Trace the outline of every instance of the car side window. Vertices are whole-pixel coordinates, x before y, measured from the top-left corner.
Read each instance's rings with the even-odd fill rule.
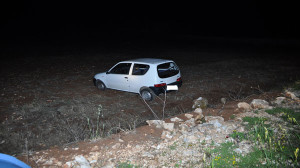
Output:
[[[130,66],[131,68],[131,63],[121,63],[117,65],[116,66],[108,72],[111,74],[123,74],[127,75],[129,74]]]
[[[150,66],[145,64],[134,64],[133,71],[132,70],[132,75],[142,75],[146,74],[146,73],[149,69]]]

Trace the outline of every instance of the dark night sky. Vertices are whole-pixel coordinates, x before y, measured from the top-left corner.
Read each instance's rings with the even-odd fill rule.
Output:
[[[95,41],[99,41],[109,39],[128,39],[154,37],[158,37],[168,35],[184,35],[244,38],[278,38],[299,39],[299,12],[296,5],[285,1],[280,2],[240,1],[212,1],[208,3],[192,4],[172,3],[150,2],[142,3],[120,4],[116,2],[113,4],[95,3],[91,3],[84,1],[78,2],[74,1],[56,2],[50,1],[46,2],[32,1],[27,1],[23,2],[10,2],[1,5],[1,44],[23,44],[57,42],[77,42],[86,40]]]

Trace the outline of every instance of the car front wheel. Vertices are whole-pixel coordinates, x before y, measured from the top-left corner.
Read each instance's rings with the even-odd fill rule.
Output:
[[[97,80],[96,85],[96,87],[100,90],[104,91],[106,88],[105,84],[101,81],[99,80]]]
[[[154,100],[155,96],[154,92],[149,88],[142,88],[140,91],[140,95],[143,99],[147,101],[151,101]]]

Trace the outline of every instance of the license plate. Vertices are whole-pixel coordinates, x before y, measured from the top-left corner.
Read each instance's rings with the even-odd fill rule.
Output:
[[[167,90],[178,90],[178,86],[176,85],[167,85]]]

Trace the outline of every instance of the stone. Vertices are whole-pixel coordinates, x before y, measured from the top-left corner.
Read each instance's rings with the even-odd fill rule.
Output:
[[[198,142],[198,138],[197,137],[193,135],[188,135],[190,136],[186,136],[184,139],[184,142],[187,143],[194,143]]]
[[[270,109],[271,107],[267,101],[260,99],[253,99],[251,103],[250,104],[253,109]]]
[[[115,168],[116,167],[114,163],[110,162],[106,163],[102,168]]]
[[[212,125],[216,128],[219,128],[223,125],[217,120],[218,119],[209,121],[210,124],[214,124]]]
[[[226,104],[226,100],[227,102],[226,98],[221,98],[221,102],[222,104]]]
[[[145,122],[147,122],[149,126],[155,126],[157,128],[162,128],[163,126],[164,121],[162,120],[148,120]]]
[[[179,122],[183,121],[183,120],[177,117],[176,117],[169,119],[173,122]]]
[[[244,102],[239,102],[237,106],[238,106],[239,109],[243,109],[245,111],[250,111],[251,109],[251,107],[248,103]]]
[[[80,168],[91,168],[90,164],[89,163],[86,158],[85,158],[81,155],[75,157],[75,161],[80,165]]]
[[[286,97],[277,97],[275,101],[272,103],[279,105],[281,105],[286,99]]]
[[[169,131],[173,131],[174,129],[174,123],[163,123],[163,128]]]
[[[96,144],[96,146],[92,147],[91,151],[95,151],[99,150],[99,148]]]
[[[189,120],[190,119],[194,116],[191,114],[185,114],[185,118],[186,116]]]
[[[161,137],[163,139],[171,139],[173,137],[169,131],[163,131]]]
[[[235,151],[235,152],[239,154],[242,154],[242,150],[239,148],[237,148],[233,150]]]
[[[285,93],[287,97],[288,97],[294,100],[299,100],[299,99],[293,92],[287,91]]]
[[[202,109],[200,108],[196,108],[194,111],[194,113],[201,114],[203,113]]]
[[[66,162],[63,166],[63,168],[69,168],[73,167],[74,163],[71,161]]]
[[[204,122],[202,121],[206,121],[204,119],[204,115],[202,114],[200,114],[196,116],[195,119],[195,124],[201,124]]]
[[[142,157],[148,157],[146,158],[154,159],[154,155],[153,155],[148,152],[144,152],[142,155]]]
[[[112,149],[116,149],[120,147],[120,143],[116,143],[116,144],[112,146]]]
[[[220,116],[205,116],[205,120],[208,124],[209,123],[211,122],[209,121],[218,120],[219,123],[224,123],[224,118]]]
[[[185,121],[184,123],[189,127],[191,127],[195,126],[195,119],[193,118],[190,119]]]
[[[192,107],[193,109],[198,108],[205,109],[206,108],[208,104],[208,100],[206,98],[200,97],[192,102],[194,102],[194,103]]]
[[[179,131],[183,134],[187,132],[188,132],[189,128],[186,124],[180,124],[179,127]]]

